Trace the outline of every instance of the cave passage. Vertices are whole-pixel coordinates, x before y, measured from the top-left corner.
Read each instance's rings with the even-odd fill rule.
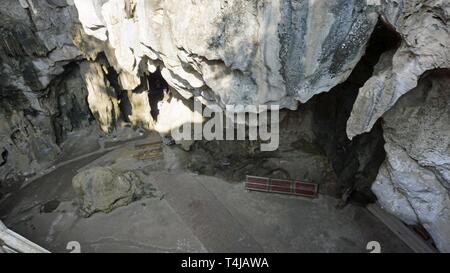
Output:
[[[162,76],[160,70],[158,69],[157,71],[147,76],[148,85],[149,89],[149,99],[151,110],[151,114],[155,122],[156,121],[158,120],[159,113],[159,109],[158,104],[164,99],[166,91],[167,93],[169,87],[167,83]]]
[[[166,94],[167,94],[169,86],[162,76],[159,69],[153,73],[148,74],[141,77],[141,83],[138,87],[131,91],[122,91],[118,92],[119,105],[123,119],[127,122],[131,122],[128,117],[133,114],[133,106],[130,101],[129,97],[130,93],[140,94],[143,92],[147,92],[150,106],[150,113],[154,122],[158,122],[159,110],[159,103],[164,100]],[[113,84],[116,82],[117,84],[117,75],[115,72],[111,72],[108,77],[111,84],[116,90],[120,90],[118,85]]]
[[[7,149],[3,149],[2,154],[1,152],[1,156],[2,162],[0,162],[0,166],[4,166],[7,162],[8,158],[8,154],[9,154]]]
[[[194,144],[194,152],[202,156],[192,156],[190,167],[193,171],[203,174],[224,177],[228,180],[243,181],[247,175],[266,176],[276,179],[288,179],[293,178],[311,180],[321,184],[321,193],[342,199],[341,208],[351,203],[363,206],[376,201],[376,197],[372,192],[371,187],[378,173],[379,168],[385,159],[383,132],[381,122],[376,123],[372,131],[349,140],[346,132],[347,122],[349,118],[359,90],[373,74],[374,68],[383,53],[396,48],[400,43],[400,36],[379,20],[368,44],[366,52],[346,81],[327,92],[314,96],[310,101],[301,105],[297,111],[283,110],[283,117],[280,124],[280,149],[274,153],[255,152],[255,143],[247,142],[199,141]],[[328,168],[315,168],[313,163],[316,158],[323,156],[331,163],[333,176],[317,175]],[[276,160],[289,163],[275,164]],[[304,157],[308,160],[297,160]],[[309,155],[314,158],[308,159]]]
[[[365,54],[345,82],[333,88],[330,92],[317,95],[302,108],[312,105],[313,109],[315,126],[313,128],[318,143],[323,149],[332,163],[333,168],[337,175],[343,207],[347,202],[355,202],[359,204],[365,204],[375,202],[377,197],[371,192],[371,187],[385,158],[383,132],[380,120],[370,132],[356,137],[352,140],[348,139],[346,131],[347,123],[360,88],[366,83],[373,74],[374,68],[383,53],[396,48],[400,45],[401,39],[399,35],[389,27],[380,19],[371,36]]]

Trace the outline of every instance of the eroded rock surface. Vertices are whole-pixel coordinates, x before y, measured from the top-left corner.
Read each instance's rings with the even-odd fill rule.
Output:
[[[450,74],[448,70],[433,72],[422,79],[417,87],[399,100],[393,109],[384,115],[384,134],[386,142],[387,159],[381,168],[377,179],[373,186],[373,190],[378,197],[381,204],[388,210],[409,224],[422,224],[432,235],[440,249],[446,252],[450,252],[450,198],[449,194],[450,186]]]
[[[116,92],[106,77],[103,64],[94,62],[83,62],[80,66],[82,76],[86,84],[88,92],[87,101],[94,116],[99,124],[99,125],[104,132],[108,132],[115,128],[120,115],[119,102],[116,96]]]
[[[76,0],[76,4],[85,32],[103,41],[114,49],[113,55],[107,58],[117,60],[117,67],[123,87],[127,89],[135,87],[139,84],[139,68],[153,72],[155,66],[162,64],[162,75],[169,84],[187,98],[194,96],[200,97],[204,103],[257,105],[274,103],[295,110],[298,101],[306,102],[315,94],[327,91],[347,78],[364,52],[364,48],[377,21],[378,16],[374,8],[361,1],[226,1],[219,0],[196,2],[186,0],[150,1],[140,0],[134,1],[116,0],[112,1]]]
[[[139,176],[132,172],[127,172],[123,173],[115,171],[109,168],[100,167],[96,167],[82,172],[73,178],[73,186],[75,191],[79,197],[81,202],[81,211],[85,217],[88,217],[95,213],[100,212],[108,213],[119,207],[125,206],[145,195],[144,186],[139,177]]]
[[[66,134],[89,124],[89,110],[85,101],[86,93],[78,68],[69,64],[82,58],[82,53],[71,41],[70,35],[73,24],[78,21],[76,7],[68,5],[65,1],[45,1],[25,0],[21,1],[5,0],[0,3],[0,74],[0,150],[7,151],[8,155],[5,162],[0,169],[0,180],[7,180],[18,174],[29,175],[48,165],[60,152],[59,144],[64,140]]]
[[[450,16],[450,2],[438,0],[428,1],[413,0],[409,1],[393,1],[386,2],[382,15],[387,23],[401,35],[402,41],[398,49],[388,52],[381,58],[373,76],[361,90],[348,123],[348,134],[350,138],[370,130],[377,120],[394,105],[399,98],[417,86],[420,76],[427,71],[440,68],[450,68],[450,34],[448,25]]]

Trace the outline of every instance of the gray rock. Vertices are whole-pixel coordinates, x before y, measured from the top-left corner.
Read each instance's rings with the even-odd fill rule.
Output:
[[[378,119],[393,106],[399,98],[417,86],[418,81],[422,74],[427,71],[439,68],[450,68],[450,34],[448,24],[450,17],[450,4],[446,1],[439,0],[425,1],[418,0],[396,1],[387,1],[382,13],[387,23],[401,35],[402,42],[399,48],[392,52],[387,52],[381,59],[375,70],[373,77],[361,88],[360,93],[355,103],[353,111],[348,123],[347,133],[350,138],[369,131]],[[399,9],[399,2],[401,2],[403,9]]]
[[[105,132],[110,132],[115,128],[120,115],[119,102],[117,98],[115,89],[110,84],[106,76],[104,68],[105,66],[97,62],[83,62],[80,66],[81,74],[86,84],[88,92],[87,100],[91,110],[101,129]]]
[[[71,29],[77,20],[77,11],[73,5],[69,5],[66,1],[5,0],[0,2],[0,15],[2,19],[0,23],[0,149],[6,149],[9,153],[8,161],[0,169],[0,180],[6,179],[11,175],[21,174],[30,175],[50,165],[52,161],[56,159],[61,150],[58,144],[64,140],[65,134],[88,125],[89,111],[85,98],[86,94],[78,68],[66,65],[82,58],[82,52],[74,46],[71,37]]]
[[[84,217],[88,217],[95,213],[100,212],[108,213],[115,209],[129,204],[144,195],[144,189],[139,176],[132,172],[121,173],[108,168],[96,167],[82,172],[75,176],[72,183],[75,191],[79,197],[81,202],[81,211]]]
[[[422,224],[431,234],[440,250],[444,252],[450,252],[450,95],[448,91],[450,84],[450,74],[446,71],[438,71],[430,74],[419,82],[419,86],[400,99],[392,110],[384,115],[384,136],[387,143],[385,147],[387,154],[387,159],[381,168],[377,179],[373,186],[373,190],[383,207],[406,222],[412,224]]]
[[[298,101],[306,102],[316,94],[327,91],[347,78],[363,54],[370,35],[377,21],[378,15],[374,8],[359,0],[317,1],[226,1],[222,0],[202,1],[177,0],[157,1],[132,0],[132,8],[123,0],[114,1],[76,0],[75,5],[85,32],[106,43],[104,47],[109,59],[114,60],[116,71],[132,84],[121,84],[125,89],[135,87],[139,82],[139,64],[143,64],[147,71],[152,71],[156,63],[161,62],[162,75],[171,87],[187,98],[194,96],[200,97],[204,103],[256,105],[265,104],[277,104],[285,108],[295,109]]]

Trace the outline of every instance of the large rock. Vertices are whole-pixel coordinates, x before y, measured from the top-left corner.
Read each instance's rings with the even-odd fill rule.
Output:
[[[450,82],[450,72],[445,70],[431,73],[419,82],[419,86],[400,99],[392,110],[384,115],[384,136],[387,143],[385,147],[387,154],[387,159],[381,168],[377,179],[373,186],[373,190],[383,207],[406,222],[412,224],[422,224],[430,233],[441,251],[450,252],[450,94],[449,90]]]
[[[108,168],[96,167],[82,172],[75,176],[72,183],[75,191],[80,198],[81,202],[81,211],[84,216],[88,217],[95,213],[100,212],[108,213],[119,207],[125,206],[144,195],[144,191],[142,183],[137,175],[132,172],[121,173]]]
[[[57,1],[15,0],[6,0],[0,2],[0,13],[3,20],[0,24],[2,40],[0,44],[0,49],[2,60],[0,67],[3,73],[9,74],[10,78],[6,78],[0,82],[0,86],[10,89],[15,88],[23,91],[34,92],[45,89],[55,77],[64,72],[64,66],[73,60],[82,58],[82,52],[72,43],[71,30],[77,20],[77,11],[73,6],[62,0]]]

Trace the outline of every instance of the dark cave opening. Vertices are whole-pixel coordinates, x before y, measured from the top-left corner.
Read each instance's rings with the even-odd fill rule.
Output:
[[[154,73],[142,73],[140,77],[140,83],[134,90],[124,90],[120,83],[119,75],[113,66],[112,67],[103,51],[97,55],[96,62],[101,63],[105,71],[104,75],[112,90],[112,94],[117,98],[120,111],[120,119],[129,125],[132,122],[129,117],[133,115],[133,103],[131,98],[131,94],[140,94],[144,92],[148,93],[149,102],[153,121],[156,122],[158,118],[159,114],[158,104],[164,99],[169,89],[169,85],[162,76],[159,67]],[[142,125],[140,124],[135,124],[136,128]],[[142,126],[146,127],[143,123]]]
[[[366,52],[346,81],[340,84],[328,92],[317,95],[308,102],[300,106],[298,111],[285,111],[288,120],[295,117],[299,118],[306,113],[310,115],[313,121],[311,127],[307,129],[314,137],[306,139],[301,135],[289,145],[289,149],[282,149],[275,153],[266,153],[256,152],[251,142],[230,145],[208,141],[201,141],[194,144],[193,152],[205,153],[198,162],[191,162],[191,169],[203,173],[211,175],[221,174],[232,180],[242,180],[249,165],[254,166],[250,169],[261,171],[266,175],[283,178],[295,176],[279,166],[264,164],[276,157],[285,158],[284,152],[294,148],[304,152],[322,154],[328,159],[336,176],[336,186],[332,189],[325,189],[323,193],[342,198],[344,206],[348,201],[363,204],[374,202],[376,198],[371,190],[371,186],[376,177],[379,168],[385,158],[383,132],[380,121],[375,125],[372,131],[350,140],[346,134],[346,126],[359,90],[372,75],[375,66],[383,53],[396,48],[400,45],[401,37],[380,19],[372,34],[367,46]],[[132,115],[133,107],[129,97],[131,92],[136,93],[148,92],[151,113],[154,123],[158,120],[159,113],[158,104],[165,99],[169,86],[162,76],[159,69],[153,73],[142,75],[140,84],[135,90],[123,92],[120,87],[117,74],[113,67],[107,65],[108,72],[106,76],[111,85],[115,89],[124,121],[130,122],[128,116]],[[289,120],[285,134],[289,134],[289,126],[300,126]],[[242,163],[230,164],[230,161]],[[104,56],[98,57],[107,60]],[[218,162],[215,166],[212,162]]]
[[[167,83],[162,76],[160,71],[158,68],[154,73],[150,73],[145,75],[141,77],[141,84],[132,91],[123,91],[117,92],[119,101],[120,101],[119,106],[124,121],[130,122],[129,116],[133,114],[133,106],[129,98],[130,92],[139,94],[143,92],[148,92],[148,95],[152,118],[155,123],[158,119],[159,113],[158,104],[164,99],[169,87]],[[117,80],[118,76],[114,69],[110,68],[108,72],[108,79],[113,87],[117,90],[120,90]]]
[[[1,154],[1,158],[2,162],[0,162],[0,167],[5,165],[7,163],[8,159],[9,152],[8,151],[6,148],[4,148]]]
[[[55,143],[60,146],[66,139],[68,133],[80,129],[94,121],[94,118],[88,106],[87,99],[88,94],[86,88],[81,80],[79,66],[78,62],[71,62],[64,66],[64,73],[54,79],[50,85],[49,85],[47,94],[44,99],[48,101],[53,100],[57,102],[55,114],[52,117],[52,122],[55,138]],[[70,84],[76,82],[75,86]]]
[[[125,7],[106,4],[101,11],[106,19],[93,26],[90,19],[99,17],[75,6],[55,7],[69,16],[43,17],[50,8],[44,5],[38,14],[29,14],[31,26],[37,25],[41,38],[57,35],[58,41],[66,39],[69,22],[57,30],[39,28],[48,18],[55,22],[66,22],[66,17],[75,21],[73,43],[82,53],[73,54],[71,42],[32,55],[32,60],[39,59],[35,67],[29,65],[31,55],[18,47],[8,57],[17,57],[21,71],[14,71],[33,92],[9,85],[0,91],[0,114],[5,113],[4,126],[0,127],[0,220],[25,237],[55,252],[68,250],[67,238],[83,247],[83,252],[117,251],[239,251],[285,252],[324,251],[354,252],[370,250],[370,243],[378,243],[384,252],[407,249],[372,215],[363,206],[377,200],[371,188],[376,176],[379,183],[383,172],[379,170],[392,140],[388,114],[378,121],[371,131],[348,140],[347,124],[360,89],[373,75],[380,57],[398,47],[402,38],[381,18],[371,34],[377,13],[389,18],[398,17],[396,27],[413,42],[417,29],[412,25],[430,21],[417,6],[409,22],[409,7],[347,3],[333,5],[296,2],[287,2],[275,7],[249,4],[224,5],[217,16],[199,18],[209,24],[197,26],[193,20],[188,26],[176,24],[177,17],[194,15],[209,6],[197,4],[190,14],[182,14],[173,7],[155,4],[138,11],[135,1],[126,1]],[[262,138],[255,141],[206,141],[177,141],[177,145],[168,144],[169,136],[165,129],[176,123],[199,124],[188,119],[189,111],[182,111],[195,100],[182,97],[201,96],[205,105],[215,101],[221,104],[254,102],[298,105],[292,95],[320,92],[309,87],[319,85],[329,75],[336,78],[326,92],[315,96],[295,110],[282,109],[280,115],[280,149],[270,152],[261,151]],[[314,183],[320,185],[320,198],[311,200],[276,194],[251,193],[245,185],[245,175],[260,175],[268,179],[267,190],[277,186],[270,178]],[[390,173],[386,182],[394,185],[392,192],[410,193],[394,184],[397,175]],[[13,187],[9,185],[15,170],[21,175],[21,186]],[[81,211],[89,205],[96,215],[85,219]],[[218,43],[214,48],[203,46],[209,35]],[[202,32],[204,40],[182,32],[185,27],[189,33]],[[39,87],[39,80],[48,73],[50,81]],[[422,91],[432,89],[434,82],[430,77]],[[387,210],[381,194],[374,188],[381,205]],[[433,117],[424,108],[417,116]],[[61,57],[49,70],[45,64]],[[296,90],[278,93],[280,86]],[[9,70],[1,78],[14,78]],[[279,60],[284,71],[278,76]],[[384,101],[387,91],[376,98]],[[288,76],[299,80],[289,84]],[[27,14],[35,8],[27,4]],[[159,71],[166,65],[171,72]],[[321,20],[324,14],[334,20]],[[425,140],[409,133],[412,139]],[[235,127],[234,138],[241,133]],[[365,55],[357,62],[364,47]],[[418,58],[422,53],[411,49]],[[291,194],[297,186],[291,183]],[[145,18],[149,11],[154,18]],[[283,59],[299,60],[291,63]],[[318,65],[320,70],[309,70]]]
[[[372,184],[376,177],[379,169],[385,158],[383,131],[380,120],[376,123],[371,132],[358,136],[352,140],[348,139],[346,132],[347,123],[360,89],[373,74],[374,68],[383,53],[395,49],[400,45],[401,37],[380,19],[371,36],[365,54],[345,82],[333,88],[330,92],[317,95],[310,102],[300,107],[307,107],[312,104],[315,124],[314,128],[317,144],[322,147],[330,160],[338,178],[339,188],[343,206],[348,202],[354,202],[358,204],[365,204],[375,202],[376,198],[371,189]]]
[[[158,69],[157,71],[148,75],[147,78],[149,89],[149,99],[151,110],[151,114],[155,122],[158,120],[159,112],[158,104],[164,99],[165,95],[169,88],[168,84],[162,76],[160,70]]]
[[[246,175],[257,174],[277,179],[304,179],[321,183],[321,193],[343,199],[340,208],[351,202],[357,205],[364,205],[376,201],[376,196],[371,192],[371,187],[385,158],[383,133],[381,122],[376,123],[372,131],[349,140],[346,132],[347,122],[360,89],[373,74],[374,68],[383,53],[399,46],[400,42],[400,36],[379,20],[368,44],[366,53],[359,62],[347,80],[334,88],[329,92],[317,95],[306,103],[301,105],[297,111],[282,110],[280,121],[280,149],[275,152],[258,152],[258,143],[250,141],[240,141],[231,143],[216,141],[197,141],[193,147],[193,154],[187,167],[197,173],[208,175],[225,177],[229,181],[243,181]],[[311,174],[322,171],[309,165],[319,156],[327,158],[334,174],[332,176]],[[312,158],[305,161],[299,158]]]

